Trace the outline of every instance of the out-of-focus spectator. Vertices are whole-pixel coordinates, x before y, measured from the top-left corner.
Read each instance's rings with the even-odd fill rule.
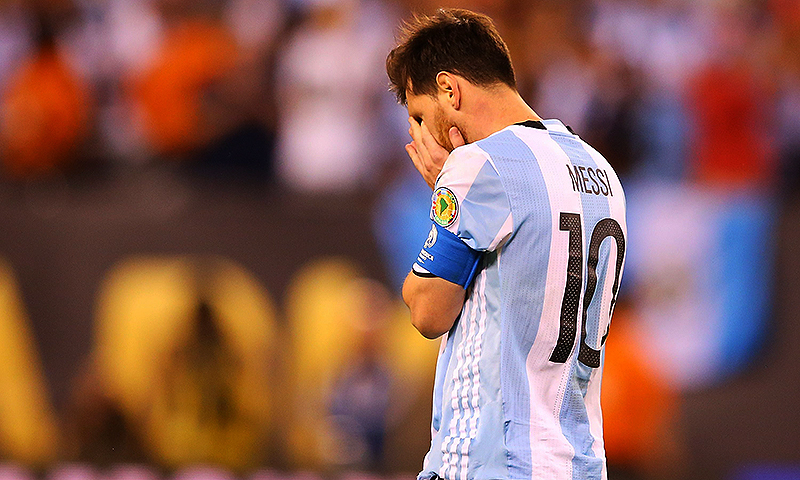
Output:
[[[191,168],[216,178],[223,176],[254,181],[270,181],[274,174],[276,131],[276,119],[274,101],[267,93],[271,91],[271,52],[263,52],[259,49],[252,49],[243,52],[239,57],[236,64],[207,92],[203,115],[203,124],[207,134],[206,143],[195,154]]]
[[[606,52],[615,63],[624,63],[642,72],[648,82],[661,89],[665,89],[680,93],[685,82],[707,58],[711,33],[704,13],[701,9],[702,2],[693,2],[686,0],[591,0],[592,19],[589,35],[590,45],[596,50]]]
[[[19,64],[30,52],[32,40],[31,32],[33,19],[30,11],[23,5],[21,0],[7,1],[0,3],[0,92],[5,87],[8,76],[17,68]]]
[[[532,104],[537,113],[545,118],[558,118],[579,132],[584,132],[589,112],[588,108],[593,97],[596,86],[596,75],[590,63],[590,52],[585,46],[585,38],[580,27],[580,18],[577,14],[578,10],[574,4],[566,6],[542,2],[529,4],[524,11],[522,34],[522,44],[535,45],[537,48],[525,48],[520,52],[522,69],[518,72],[520,82],[533,84],[533,99]]]
[[[310,0],[306,6],[306,17],[288,41],[279,58],[277,91],[279,106],[279,172],[285,183],[300,191],[321,192],[351,191],[368,184],[388,154],[382,147],[386,141],[376,127],[381,123],[381,97],[389,95],[383,68],[394,30],[393,15],[380,0]]]
[[[268,179],[272,176],[275,136],[275,110],[272,92],[272,69],[277,38],[283,30],[285,19],[283,5],[275,1],[257,2],[242,0],[228,3],[210,2],[193,3],[181,0],[160,2],[160,12],[166,27],[161,44],[151,65],[141,74],[134,77],[134,102],[141,114],[144,137],[151,150],[158,155],[189,161],[191,169],[217,177],[221,175],[258,180]]]
[[[585,135],[592,137],[598,136],[597,147],[614,161],[616,156],[623,164],[623,177],[635,176],[672,182],[682,181],[687,175],[687,135],[690,128],[685,105],[686,83],[707,60],[710,30],[706,17],[699,6],[685,0],[628,1],[624,0],[592,0],[593,15],[589,28],[590,45],[594,52],[594,66],[602,80],[598,84],[595,103],[589,109],[593,116],[592,127]]]
[[[225,15],[225,19],[241,48],[245,50],[255,50],[265,52],[271,51],[275,46],[280,34],[283,30],[288,14],[285,3],[280,0],[229,0]]]
[[[369,299],[368,292],[358,288],[359,272],[352,263],[334,259],[327,259],[311,263],[299,271],[293,280],[287,296],[287,316],[292,354],[290,368],[292,399],[285,403],[292,413],[290,423],[285,426],[291,460],[294,467],[326,470],[339,465],[362,461],[365,453],[363,437],[348,438],[348,432],[339,430],[340,424],[330,415],[329,408],[337,379],[342,378],[342,372],[358,358],[356,347],[365,329],[371,329],[385,324],[385,312],[375,312],[374,308],[364,310]],[[355,440],[361,444],[361,453],[348,448]]]
[[[388,424],[393,379],[383,351],[382,338],[385,322],[390,312],[391,299],[383,287],[373,282],[363,282],[360,286],[365,297],[370,299],[372,308],[367,317],[357,320],[357,328],[360,332],[355,351],[355,356],[342,370],[333,385],[329,403],[329,411],[340,435],[340,456],[336,461],[342,465],[358,468],[378,469],[383,456]]]
[[[327,470],[341,467],[377,469],[388,463],[403,471],[418,468],[418,459],[409,458],[406,453],[420,446],[422,456],[429,439],[415,438],[405,442],[400,452],[389,452],[387,447],[409,423],[429,422],[429,417],[408,409],[431,388],[436,344],[423,339],[410,325],[407,309],[379,283],[362,277],[353,263],[339,259],[324,259],[312,262],[297,273],[289,288],[287,310],[291,347],[290,379],[292,396],[286,400],[287,410],[293,413],[284,427],[293,468]]]
[[[209,88],[204,97],[203,124],[208,132],[207,143],[195,156],[192,168],[215,178],[224,176],[236,179],[260,182],[271,180],[274,175],[275,151],[277,122],[276,103],[274,96],[274,62],[279,41],[287,26],[288,17],[285,4],[276,0],[235,0],[228,3],[223,13],[226,27],[236,40],[238,53],[235,64],[217,81]]]
[[[774,64],[776,107],[774,114],[777,125],[777,148],[782,181],[787,191],[794,192],[800,184],[800,2],[789,0],[775,0],[771,2],[776,25],[777,35],[773,57]]]
[[[111,53],[106,61],[106,68],[110,69],[109,74],[113,77],[126,77],[138,74],[149,67],[155,56],[163,40],[164,28],[162,19],[157,9],[156,0],[110,0],[102,4],[106,9],[103,14],[106,25],[102,32],[108,43],[108,47]]]
[[[141,110],[130,97],[128,85],[130,79],[139,78],[151,68],[163,41],[165,24],[157,7],[157,0],[89,0],[76,3],[76,21],[59,37],[59,44],[69,55],[78,70],[94,87],[94,104],[96,111],[96,122],[89,153],[98,167],[145,163],[148,158],[145,135],[141,128],[142,119]]]
[[[731,65],[718,65],[705,70],[695,81],[692,98],[697,121],[697,129],[694,136],[695,174],[700,181],[713,185],[736,186],[764,185],[770,181],[774,170],[767,135],[769,130],[765,113],[767,106],[767,97],[751,73],[745,69]]]
[[[237,47],[234,38],[212,14],[199,7],[200,13],[193,13],[192,8],[181,1],[164,1],[162,6],[168,24],[162,45],[151,68],[135,82],[135,96],[142,113],[144,135],[153,150],[162,155],[186,155],[206,141],[210,126],[203,123],[204,96],[211,85],[220,80],[235,64],[237,56]],[[208,2],[199,2],[202,6]]]
[[[88,130],[90,94],[89,89],[72,69],[56,46],[50,19],[44,14],[40,16],[41,25],[35,53],[11,75],[7,89],[2,94],[0,109],[0,153],[6,171],[12,178],[23,179],[46,175],[66,166],[74,160],[75,148],[84,138]]]
[[[757,23],[756,13],[746,6],[718,6],[719,10],[715,27],[717,43],[714,59],[691,80],[689,97],[695,121],[693,136],[693,149],[692,156],[694,177],[705,184],[733,187],[765,186],[772,183],[775,170],[774,153],[771,147],[771,137],[774,133],[768,117],[770,103],[766,84],[754,68],[753,56],[758,54],[757,45],[758,32],[762,32]]]
[[[607,157],[621,177],[626,178],[630,171],[636,168],[641,158],[637,149],[636,114],[641,97],[641,78],[638,71],[630,67],[627,63],[610,61],[611,59],[599,56],[593,60],[596,78],[596,87],[588,108],[588,116],[586,120],[586,131],[577,133],[590,139],[593,145]]]
[[[613,326],[606,345],[604,369],[602,406],[604,418],[604,443],[612,478],[626,478],[623,472],[627,472],[632,478],[665,479],[679,478],[681,459],[681,439],[677,421],[679,404],[677,393],[659,374],[649,361],[636,333],[636,319],[632,317],[633,313],[624,302],[618,302],[615,307]]]

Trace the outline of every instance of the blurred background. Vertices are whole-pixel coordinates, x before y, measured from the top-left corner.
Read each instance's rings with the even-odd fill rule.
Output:
[[[429,191],[405,156],[406,114],[388,91],[383,65],[399,22],[413,11],[431,14],[438,6],[459,6],[490,14],[510,46],[521,93],[542,117],[561,119],[610,159],[627,189],[630,248],[606,355],[603,406],[611,479],[800,479],[800,320],[800,21],[798,0],[463,0],[1,0],[0,16],[0,480],[230,480],[412,480],[429,443],[431,389],[438,346],[415,333],[398,293],[403,279],[428,232]]]

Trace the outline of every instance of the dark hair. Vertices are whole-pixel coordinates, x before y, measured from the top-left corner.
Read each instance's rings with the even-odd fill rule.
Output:
[[[461,76],[475,85],[486,86],[504,84],[516,89],[515,76],[507,47],[488,16],[462,9],[439,9],[434,16],[416,16],[402,26],[398,45],[388,54],[386,66],[392,89],[401,105],[407,102],[406,93],[434,95],[436,91],[436,76],[439,72],[444,71]]]

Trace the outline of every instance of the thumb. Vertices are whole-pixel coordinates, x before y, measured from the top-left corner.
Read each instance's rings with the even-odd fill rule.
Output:
[[[457,127],[453,126],[449,130],[448,134],[453,148],[457,148],[464,145],[466,143],[460,131]]]

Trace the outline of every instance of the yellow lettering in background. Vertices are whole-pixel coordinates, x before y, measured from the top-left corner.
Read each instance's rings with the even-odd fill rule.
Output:
[[[270,355],[274,353],[275,309],[265,289],[245,270],[232,262],[216,257],[139,258],[124,261],[115,267],[101,289],[97,330],[97,357],[102,380],[110,397],[120,405],[128,421],[145,432],[146,447],[160,464],[172,467],[193,463],[217,464],[236,470],[252,468],[258,460],[269,426],[270,397],[275,394]]]
[[[10,267],[0,258],[0,453],[30,465],[42,465],[53,459],[57,448],[57,431],[55,417],[46,391],[45,384],[28,325],[28,319],[23,307],[18,288]]]
[[[333,417],[332,407],[343,378],[365,364],[379,363],[391,379],[388,395],[392,400],[387,420],[387,444],[384,459],[387,465],[398,465],[408,469],[408,452],[418,450],[423,456],[429,442],[424,436],[405,438],[402,431],[428,431],[429,417],[417,415],[420,397],[427,411],[434,371],[431,367],[437,356],[438,344],[422,338],[411,325],[405,305],[377,282],[364,277],[353,263],[345,259],[328,258],[310,262],[294,276],[287,294],[287,323],[290,346],[287,378],[290,395],[281,398],[281,409],[289,414],[282,418],[292,468],[324,470],[343,465],[359,465],[363,460],[363,445],[356,445],[361,440],[345,432]],[[395,440],[401,438],[409,442],[399,446]],[[419,448],[413,448],[415,441],[420,443]],[[420,420],[426,425],[417,425]]]
[[[85,408],[67,422],[64,449],[60,451],[55,420],[15,282],[8,267],[0,261],[0,455],[31,465],[45,466],[68,450],[73,455],[115,459],[105,431],[90,428],[99,414],[121,414],[124,432],[109,440],[122,449],[141,447],[148,460],[170,469],[190,464],[214,464],[242,473],[258,466],[271,443],[279,442],[280,459],[270,459],[287,467],[326,470],[360,460],[356,440],[336,422],[335,401],[360,390],[347,390],[347,379],[358,380],[359,367],[376,360],[390,382],[377,395],[388,399],[385,462],[394,468],[416,468],[416,460],[410,463],[408,451],[424,456],[428,441],[413,432],[427,431],[429,418],[414,413],[428,409],[438,343],[423,339],[410,324],[406,307],[379,283],[364,277],[350,261],[330,258],[311,262],[294,276],[287,291],[287,322],[278,322],[276,309],[268,293],[252,275],[239,265],[220,257],[141,257],[120,261],[108,273],[98,292],[93,349],[87,375],[77,387]]]

